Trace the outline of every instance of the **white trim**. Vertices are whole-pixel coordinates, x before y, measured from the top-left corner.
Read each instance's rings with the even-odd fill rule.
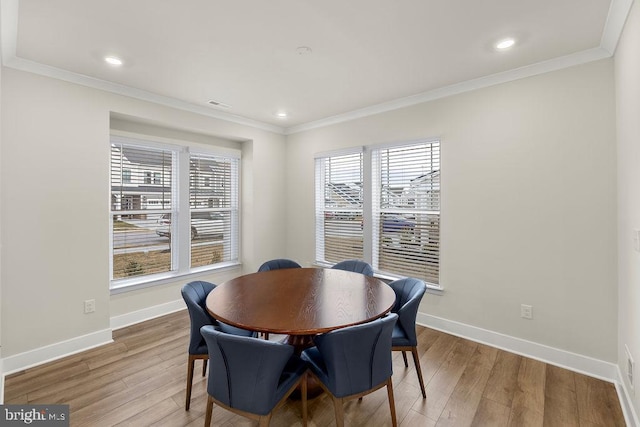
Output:
[[[3,65],[9,67],[66,81],[150,102],[276,133],[287,135],[382,113],[478,89],[610,57],[614,52],[621,34],[633,0],[612,0],[599,47],[552,59],[538,63],[444,87],[322,119],[286,128],[228,113],[217,111],[210,108],[169,97],[87,76],[16,57],[17,31],[19,14],[18,7],[18,0],[1,0],[0,6],[2,55]]]
[[[276,133],[283,134],[284,128],[259,121],[228,113],[215,110],[209,107],[195,104],[170,97],[157,94],[136,88],[107,81],[24,59],[16,56],[17,37],[19,14],[19,0],[1,0],[0,6],[2,61],[4,66],[77,84],[170,107],[182,110],[188,111],[222,120]]]
[[[217,111],[205,106],[195,104],[178,99],[154,93],[144,90],[72,72],[54,67],[17,57],[13,57],[5,62],[5,66],[19,70],[29,72],[96,89],[149,102],[199,114],[206,116],[279,134],[283,134],[284,128],[233,114]]]
[[[4,359],[0,358],[0,404],[4,404],[4,384],[5,376],[3,366],[3,360]]]
[[[324,159],[330,157],[335,157],[349,155],[354,154],[363,153],[365,148],[364,146],[355,146],[351,147],[339,149],[320,152],[314,154],[314,159]]]
[[[605,49],[598,47],[511,70],[462,82],[414,95],[367,107],[349,112],[291,127],[285,129],[285,136],[297,133],[370,116],[403,108],[467,92],[554,71],[610,57],[610,53]]]
[[[529,341],[500,333],[418,312],[417,323],[427,327],[514,353],[600,379],[614,383],[618,382],[618,368],[615,364],[564,350]]]
[[[601,41],[601,47],[606,50],[612,55],[614,54],[619,40],[621,36],[628,15],[634,0],[612,0],[610,6]]]
[[[615,384],[618,396],[627,427],[640,427],[640,422],[637,414],[634,408],[632,399],[628,390],[623,376],[619,366],[617,368],[617,380]]]
[[[1,8],[0,12],[1,26],[1,38],[2,62],[6,66],[16,55],[19,9],[19,4],[18,0],[1,0]]]
[[[186,305],[182,299],[178,299],[173,301],[157,305],[121,315],[111,317],[110,322],[111,329],[115,330],[148,320],[186,309]]]
[[[111,317],[110,322],[110,328],[31,350],[5,358],[0,358],[0,404],[4,402],[4,380],[6,375],[49,362],[113,342],[112,331],[127,326],[186,309],[185,302],[180,299],[122,315]]]
[[[2,359],[4,375],[6,375],[58,359],[113,342],[111,329],[104,329],[92,333],[76,337],[63,341],[31,350],[11,356]]]

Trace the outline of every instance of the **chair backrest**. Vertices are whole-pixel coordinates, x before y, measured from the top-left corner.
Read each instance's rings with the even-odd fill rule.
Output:
[[[187,306],[191,322],[189,349],[189,354],[207,354],[206,344],[200,332],[201,327],[207,325],[216,325],[217,323],[209,314],[205,307],[207,295],[217,286],[211,283],[203,281],[193,281],[184,285],[181,291],[182,296]]]
[[[389,283],[396,296],[396,301],[391,312],[399,314],[398,323],[405,333],[412,345],[417,345],[417,341],[415,323],[420,302],[426,290],[426,286],[423,281],[415,278],[404,278]]]
[[[339,329],[315,337],[314,341],[327,369],[328,379],[327,388],[337,397],[343,397],[369,390],[375,386],[387,380],[392,374],[391,341],[393,328],[398,316],[392,313],[383,318],[364,324]]]
[[[294,350],[292,346],[276,342],[252,338],[226,334],[211,326],[205,326],[200,330],[208,345],[210,371],[207,388],[208,393],[215,399],[230,407],[255,414],[264,415],[268,414],[278,402],[276,392],[281,375]]]
[[[347,260],[339,262],[330,268],[336,269],[354,272],[360,273],[371,277],[374,275],[374,271],[370,264],[366,262],[361,260],[354,259],[352,260]]]
[[[272,270],[292,268],[301,268],[301,266],[296,262],[292,260],[286,259],[273,259],[262,264],[258,270],[258,272],[268,271]]]

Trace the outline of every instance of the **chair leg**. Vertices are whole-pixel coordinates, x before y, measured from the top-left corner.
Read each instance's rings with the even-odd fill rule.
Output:
[[[207,367],[208,363],[208,359],[203,359],[202,376],[204,377],[206,374]]]
[[[185,410],[189,410],[190,406],[190,403],[192,387],[193,376],[194,370],[195,360],[193,356],[189,355],[188,366],[187,380],[186,395]]]
[[[404,362],[405,367],[408,367],[408,363],[406,353],[405,351],[402,351],[402,355]]]
[[[422,393],[424,400],[426,397],[426,393],[423,378],[417,350],[417,347],[413,346],[411,351],[413,356],[413,358],[417,373]]]
[[[392,420],[392,425],[393,427],[397,427],[397,422],[396,415],[393,388],[391,376],[387,381],[387,390],[391,416]]]
[[[205,415],[205,427],[209,427],[211,423],[213,406],[213,400],[210,395],[209,397],[208,395],[206,410]]]
[[[270,423],[271,415],[271,413],[268,414],[263,416],[260,416],[259,421],[259,427],[268,427]]]
[[[308,374],[305,372],[302,379],[301,384],[302,411],[303,423],[303,427],[306,427],[308,422],[307,396],[308,386],[307,384]]]
[[[265,340],[269,340],[269,333],[264,332],[266,333],[264,333],[264,338]]]
[[[334,396],[332,396],[334,407],[336,419],[336,427],[344,427],[344,418],[343,399],[341,398],[337,398]]]

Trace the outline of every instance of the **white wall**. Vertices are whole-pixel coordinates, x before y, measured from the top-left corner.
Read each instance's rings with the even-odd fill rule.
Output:
[[[615,56],[615,79],[617,107],[618,169],[618,275],[619,284],[618,343],[617,349],[619,365],[626,389],[630,392],[630,385],[626,377],[626,368],[627,362],[624,345],[627,345],[636,363],[635,375],[640,374],[640,253],[633,250],[633,230],[640,230],[640,3],[635,1],[628,19]],[[631,394],[635,412],[640,414],[640,393]],[[636,377],[635,388],[640,387],[640,383]]]
[[[272,190],[284,187],[284,174],[272,170],[282,170],[286,138],[280,135],[40,76],[5,68],[2,75],[2,150],[0,174],[2,201],[1,211],[2,281],[2,340],[4,358],[51,344],[108,329],[110,318],[178,300],[183,281],[113,296],[109,292],[108,210],[109,206],[109,122],[111,113],[133,117],[175,129],[241,141],[243,150],[242,177],[243,225],[242,250],[246,271],[254,271],[263,259],[285,251],[283,206],[285,193]],[[240,268],[206,276],[207,280],[218,282],[241,273]],[[96,313],[83,315],[83,301],[90,298],[96,299]],[[260,230],[258,236],[251,230]]]
[[[423,137],[440,137],[442,153],[442,231],[441,282],[445,289],[443,296],[426,295],[421,306],[421,312],[613,363],[616,359],[616,275],[615,188],[616,177],[613,60],[603,60],[336,125],[289,135],[287,139],[288,253],[306,262],[314,259],[314,153],[352,146],[416,139]],[[520,303],[533,305],[534,320],[520,319]]]

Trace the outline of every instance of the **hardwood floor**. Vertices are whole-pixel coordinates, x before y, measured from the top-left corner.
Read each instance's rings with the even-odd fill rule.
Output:
[[[398,423],[400,427],[465,426],[527,426],[564,427],[625,426],[614,385],[550,365],[423,327],[418,327],[420,360],[425,378],[427,399],[422,399],[416,373],[411,363],[405,369],[400,352],[394,352],[394,390]],[[113,343],[9,376],[5,380],[5,403],[70,404],[71,426],[203,426],[206,401],[206,379],[196,372],[190,412],[184,410],[189,320],[186,310],[115,331]],[[391,426],[385,388],[359,400],[350,401],[345,406],[346,426]],[[309,401],[309,426],[335,426],[332,402],[325,394]],[[301,426],[300,402],[293,400],[274,413],[271,426]],[[253,422],[214,406],[212,426],[252,426]]]

